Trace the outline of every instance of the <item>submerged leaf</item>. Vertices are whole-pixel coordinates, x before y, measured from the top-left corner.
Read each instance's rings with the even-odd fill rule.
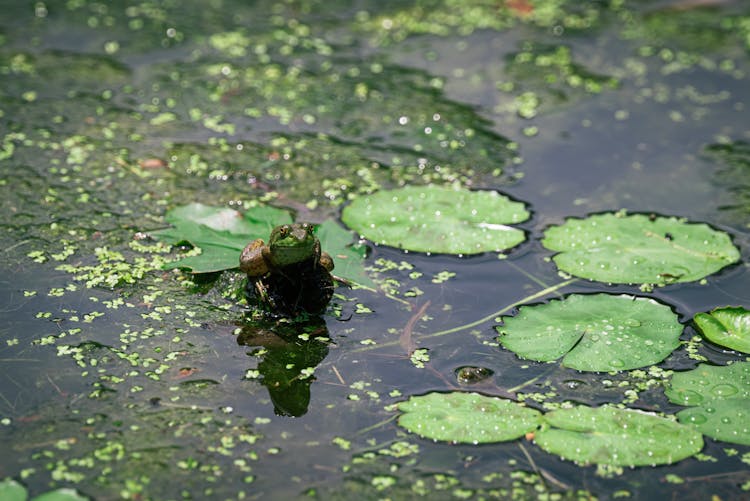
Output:
[[[342,219],[345,224],[376,244],[386,245],[413,251],[455,254],[471,254],[508,249],[524,241],[524,231],[508,226],[528,220],[529,214],[524,205],[494,191],[473,191],[435,186],[413,186],[399,189],[381,191],[356,199],[342,211]]]
[[[453,392],[451,393],[431,393],[420,396],[412,396],[406,401],[400,403],[398,409],[404,413],[399,417],[398,424],[409,431],[426,438],[455,443],[469,443],[473,444],[514,440],[537,428],[541,419],[541,413],[512,401],[495,397],[484,396],[476,393]]]
[[[750,353],[750,311],[742,307],[724,307],[715,309],[708,313],[699,313],[694,316],[694,320],[700,331],[713,343],[744,353]]]
[[[564,366],[583,371],[617,371],[635,369],[660,362],[678,346],[682,327],[676,315],[670,308],[651,299],[625,295],[602,294],[589,295],[573,294],[562,300],[553,300],[548,303],[521,307],[517,315],[510,317],[502,317],[504,324],[498,327],[500,344],[521,357],[538,361],[552,361],[562,357]]]
[[[670,385],[665,393],[671,402],[691,408],[680,411],[677,415],[680,422],[696,426],[702,433],[718,440],[750,446],[750,362],[738,362],[727,366],[711,366],[703,363],[693,370],[674,374]]]
[[[595,408],[580,406],[575,408],[555,410],[545,415],[545,425],[535,435],[535,443],[546,451],[578,463],[620,466],[633,466],[671,464],[698,453],[704,447],[701,434],[689,427],[656,415],[606,406]]]
[[[713,229],[705,224],[689,223],[677,218],[655,217],[640,214],[628,215],[607,213],[594,215],[584,219],[571,218],[561,225],[548,228],[542,243],[546,248],[558,252],[553,259],[560,269],[575,276],[610,283],[634,283],[664,285],[676,282],[687,282],[701,279],[739,260],[740,254],[726,233]]]

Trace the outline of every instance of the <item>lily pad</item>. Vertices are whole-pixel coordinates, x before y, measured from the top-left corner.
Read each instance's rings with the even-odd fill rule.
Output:
[[[386,190],[358,198],[342,210],[342,219],[345,224],[376,244],[391,246],[412,251],[454,254],[475,254],[485,252],[506,250],[524,241],[525,235],[522,230],[508,226],[527,220],[530,215],[523,203],[513,201],[507,197],[494,191],[473,191],[435,186],[413,186],[394,190]]]
[[[571,218],[561,225],[547,228],[542,244],[548,249],[559,252],[553,258],[560,270],[575,276],[608,283],[649,284],[664,285],[677,282],[687,282],[701,279],[739,260],[739,251],[732,243],[729,235],[701,223],[690,223],[674,217],[657,217],[638,214],[633,215],[607,213],[594,215],[584,219]]]
[[[5,501],[26,501],[28,498],[28,493],[25,487],[11,478],[6,478],[0,482],[0,500]],[[86,501],[89,499],[81,495],[75,490],[67,488],[60,488],[39,495],[31,499],[31,501]]]
[[[376,286],[364,269],[363,260],[367,254],[367,247],[362,244],[352,244],[353,234],[332,220],[328,220],[316,226],[315,232],[321,243],[321,247],[332,256],[335,266],[333,274],[340,277],[345,278],[361,286],[372,288]]]
[[[541,413],[509,400],[481,395],[476,393],[453,392],[451,393],[430,393],[420,396],[413,396],[398,405],[398,409],[404,413],[399,417],[398,424],[409,431],[426,438],[454,443],[467,443],[474,444],[514,440],[537,428],[541,421]]]
[[[88,501],[89,498],[83,496],[73,489],[67,488],[61,488],[48,492],[44,493],[31,499],[30,501]]]
[[[153,237],[175,244],[185,242],[200,248],[201,252],[198,256],[189,256],[166,265],[167,269],[176,268],[187,269],[195,273],[205,273],[221,271],[238,267],[240,253],[249,242],[259,238],[267,240],[274,227],[292,222],[291,215],[286,210],[267,206],[252,207],[243,213],[228,208],[214,207],[195,203],[170,210],[165,217],[172,227],[150,233]],[[362,245],[352,243],[353,235],[333,221],[329,220],[316,226],[316,233],[321,242],[321,248],[334,257],[336,275],[360,285],[373,287],[373,283],[364,270],[362,262],[366,254],[366,248]]]
[[[238,267],[240,253],[247,243],[258,238],[267,238],[273,228],[278,225],[292,222],[291,216],[287,211],[271,207],[259,207],[251,208],[243,214],[238,211],[226,208],[208,206],[198,203],[194,203],[176,208],[167,213],[165,219],[174,227],[151,232],[152,237],[173,243],[188,242],[192,245],[201,249],[201,255],[193,256],[168,264],[166,268],[180,268],[189,269],[194,273],[209,273]]]
[[[617,466],[633,466],[671,464],[700,452],[704,445],[701,434],[693,428],[662,417],[633,410],[627,410],[605,405],[597,408],[581,406],[573,408],[555,410],[545,415],[545,423],[535,435],[535,443],[546,451],[581,464],[599,464]]]
[[[523,358],[546,362],[563,357],[562,365],[583,371],[617,371],[634,369],[657,363],[666,358],[678,345],[682,327],[676,315],[670,308],[651,299],[627,295],[612,295],[602,293],[589,295],[573,294],[561,300],[553,300],[548,303],[521,307],[517,315],[510,317],[502,317],[503,325],[496,327],[500,334],[499,341],[505,347]]]
[[[0,499],[7,501],[25,501],[27,498],[27,492],[24,486],[9,477],[0,482]]]
[[[665,393],[671,402],[680,405],[691,407],[677,413],[680,422],[693,425],[704,434],[718,440],[750,446],[750,362],[738,362],[727,366],[711,366],[703,363],[693,370],[674,374],[671,383]]]
[[[724,307],[714,309],[708,313],[699,313],[694,316],[694,321],[704,336],[714,343],[744,353],[750,353],[750,311],[742,307]]]

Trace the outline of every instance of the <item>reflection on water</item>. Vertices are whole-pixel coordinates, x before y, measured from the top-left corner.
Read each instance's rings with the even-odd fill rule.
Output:
[[[313,375],[314,370],[325,358],[328,353],[329,338],[325,322],[317,316],[306,322],[284,322],[278,321],[258,322],[242,327],[237,339],[239,345],[262,348],[249,353],[258,360],[257,369],[259,380],[267,389],[277,415],[284,416],[299,417],[307,412],[310,400],[310,386],[315,379]]]

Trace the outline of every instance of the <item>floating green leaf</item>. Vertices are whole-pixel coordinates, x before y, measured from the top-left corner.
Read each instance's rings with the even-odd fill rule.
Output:
[[[227,208],[213,207],[197,203],[179,207],[168,212],[165,218],[172,227],[150,233],[156,238],[173,243],[187,242],[201,249],[201,254],[184,258],[168,264],[166,268],[180,268],[189,269],[194,273],[204,273],[220,271],[238,267],[240,253],[248,243],[258,238],[267,240],[274,226],[293,222],[291,216],[286,210],[267,206],[252,207],[243,213]],[[366,250],[364,246],[352,244],[352,234],[342,228],[336,222],[328,220],[316,227],[316,233],[321,242],[321,247],[334,257],[336,275],[361,285],[372,286],[373,283],[365,273],[362,263]]]
[[[670,308],[651,299],[625,295],[602,294],[587,295],[573,294],[562,300],[553,300],[548,303],[521,307],[517,315],[510,317],[502,317],[503,325],[497,327],[501,344],[521,357],[538,361],[552,361],[564,356],[562,365],[583,371],[618,371],[632,369],[658,363],[668,356],[678,345],[682,327],[676,315]]]
[[[535,435],[535,443],[546,451],[578,463],[620,466],[633,466],[671,464],[698,453],[703,447],[702,435],[692,428],[659,416],[638,411],[621,409],[610,406],[594,408],[580,406],[575,408],[555,410],[545,415],[545,423]]]
[[[352,244],[352,233],[331,220],[327,220],[316,227],[316,234],[321,243],[321,247],[333,257],[335,265],[334,275],[348,279],[360,285],[368,287],[376,287],[365,271],[362,262],[367,253],[367,248],[361,244]]]
[[[675,373],[669,387],[665,392],[670,401],[678,405],[691,406],[697,406],[716,399],[737,398],[750,399],[750,362],[739,362],[726,366],[715,366],[704,364],[699,365],[695,370]]]
[[[29,498],[26,488],[11,478],[6,478],[0,482],[0,500],[5,501],[25,501]],[[44,493],[35,497],[30,501],[86,501],[89,499],[80,495],[77,491],[67,488],[62,488]]]
[[[750,353],[750,311],[742,307],[724,307],[715,309],[708,313],[699,313],[694,316],[694,320],[700,331],[713,343],[744,353]]]
[[[24,486],[23,486],[11,478],[6,478],[0,482],[0,499],[7,501],[25,501],[27,498],[27,492]]]
[[[750,362],[738,362],[727,366],[711,366],[703,363],[693,370],[674,374],[666,394],[670,401],[677,404],[691,407],[676,414],[680,422],[692,424],[703,433],[718,440],[746,445],[750,445]]]
[[[636,283],[661,285],[698,280],[739,260],[740,255],[727,234],[713,229],[706,224],[690,223],[678,218],[656,217],[639,214],[631,215],[606,213],[594,215],[584,219],[571,218],[561,225],[548,228],[542,243],[546,248],[558,252],[553,259],[560,269],[575,276],[610,283]]]
[[[451,393],[431,393],[420,396],[413,396],[398,405],[399,410],[403,412],[398,421],[399,425],[414,433],[426,438],[455,443],[469,443],[473,444],[506,441],[516,439],[533,430],[540,424],[541,414],[535,410],[509,400],[485,396],[475,393],[453,392]]]
[[[31,501],[88,501],[88,498],[81,495],[75,490],[67,488],[63,488],[48,492],[47,492],[33,498]]]
[[[201,254],[168,264],[167,268],[186,268],[195,273],[205,273],[234,268],[239,265],[239,255],[247,243],[258,238],[267,238],[273,228],[278,225],[293,222],[288,211],[271,207],[256,207],[250,209],[243,214],[233,209],[207,206],[199,203],[193,203],[185,206],[178,207],[168,212],[165,218],[174,227],[150,233],[156,238],[174,243],[187,242],[201,249]]]
[[[342,219],[345,224],[373,242],[413,251],[458,254],[473,254],[491,251],[502,251],[523,242],[525,237],[523,231],[509,226],[526,220],[530,216],[524,205],[494,191],[473,191],[434,186],[414,186],[393,190],[381,191],[356,199],[343,210]]]

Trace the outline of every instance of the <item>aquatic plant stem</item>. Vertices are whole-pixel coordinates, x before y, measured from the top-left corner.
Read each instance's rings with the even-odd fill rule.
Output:
[[[528,296],[508,305],[499,310],[473,322],[453,328],[421,336],[427,338],[437,337],[468,329],[489,321],[505,313],[514,307],[521,304],[529,302],[552,293],[578,280],[573,278],[546,288],[534,294]]]
[[[423,339],[433,338],[450,334],[475,327],[491,320],[505,313],[516,306],[532,301],[553,293],[571,284],[579,279],[572,278],[546,288],[512,303],[495,312],[472,322],[449,329],[420,336]],[[352,353],[367,351],[387,347],[399,345],[401,340],[392,341],[375,345],[370,345],[351,350]]]
[[[357,436],[361,435],[385,425],[386,424],[395,419],[398,418],[399,414],[395,414],[379,422],[365,428],[361,429],[353,435]]]
[[[557,364],[551,368],[539,375],[516,386],[512,388],[507,389],[506,391],[513,394],[525,387],[536,382],[537,381],[545,377],[550,373],[557,368]]]
[[[537,466],[535,462],[522,443],[518,442],[518,445],[523,454],[535,473],[536,473],[540,480],[544,493],[548,493],[549,491],[544,477]]]

